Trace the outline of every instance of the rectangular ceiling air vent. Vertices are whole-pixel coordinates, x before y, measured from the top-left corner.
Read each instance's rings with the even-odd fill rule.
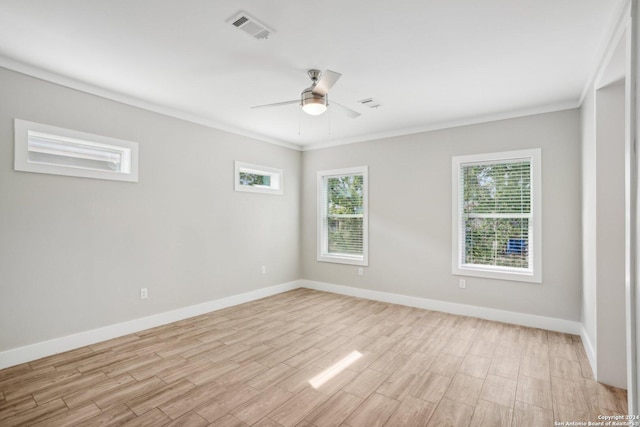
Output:
[[[233,23],[234,26],[239,27],[241,26],[249,20],[246,16],[243,16],[234,22]]]
[[[240,29],[252,37],[259,40],[262,39],[267,39],[274,31],[256,19],[247,14],[246,12],[240,11],[230,18],[227,22],[232,24],[235,27]]]
[[[356,101],[360,103],[364,106],[375,109],[379,108],[381,105],[378,101],[372,98],[367,98],[358,101]]]

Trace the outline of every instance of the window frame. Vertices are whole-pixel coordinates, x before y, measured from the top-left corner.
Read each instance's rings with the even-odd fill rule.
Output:
[[[282,195],[284,194],[284,178],[282,169],[254,164],[240,161],[235,161],[234,172],[234,190],[240,192],[249,192]],[[243,185],[240,181],[240,175],[242,172],[273,177],[277,177],[278,187],[270,186],[259,186]]]
[[[369,215],[368,206],[368,166],[353,167],[321,171],[317,171],[317,261],[322,262],[345,264],[361,266],[368,266],[368,220]],[[331,177],[345,176],[348,175],[363,175],[363,200],[362,204],[363,214],[363,218],[362,255],[334,254],[328,252],[328,237],[325,232],[324,221],[325,219],[323,209],[326,196],[324,192],[324,179]]]
[[[452,157],[452,274],[456,275],[536,283],[542,283],[542,179],[541,148],[469,155]],[[463,165],[501,163],[513,162],[519,160],[530,160],[531,174],[531,219],[529,223],[530,230],[528,244],[530,260],[530,268],[525,270],[521,268],[498,266],[462,264],[462,255],[465,249],[465,236],[462,230],[463,213],[460,209],[464,190],[461,184],[461,169]]]
[[[77,177],[132,182],[138,182],[138,143],[49,125],[23,120],[15,118],[14,123],[14,170],[19,171]],[[73,165],[68,165],[44,162],[29,161],[30,148],[29,144],[30,132],[34,137],[48,138],[61,144],[77,145],[121,151],[125,157],[122,162],[126,166],[124,171],[111,171]]]

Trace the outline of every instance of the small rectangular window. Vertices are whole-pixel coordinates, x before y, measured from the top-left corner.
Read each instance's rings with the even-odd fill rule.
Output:
[[[365,166],[353,168],[318,172],[318,246],[317,257],[318,261],[368,266],[368,168]]]
[[[257,192],[283,195],[283,190],[282,182],[283,180],[283,171],[280,169],[235,161],[235,191]]]
[[[14,124],[15,136],[14,143],[15,151],[14,164],[15,170],[21,171],[112,180],[116,180],[138,182],[137,160],[138,156],[138,143],[127,141],[16,119]]]
[[[540,194],[540,149],[457,157],[453,157],[453,208],[454,216],[453,239],[453,274],[523,281],[541,282],[541,217]]]

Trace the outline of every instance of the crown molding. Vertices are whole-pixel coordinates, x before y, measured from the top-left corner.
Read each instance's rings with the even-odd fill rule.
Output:
[[[616,45],[621,37],[625,27],[623,24],[630,16],[631,8],[631,0],[618,0],[619,2],[617,11],[612,18],[609,24],[606,32],[606,36],[596,51],[595,61],[591,73],[590,78],[588,79],[579,99],[579,106],[581,106],[590,90],[595,85],[603,67],[608,63]]]
[[[219,123],[213,120],[147,101],[69,77],[0,55],[0,67],[62,86],[139,108],[215,129],[227,132],[298,151],[302,150],[301,146],[296,144],[281,141]]]
[[[215,129],[254,139],[263,142],[298,151],[307,151],[382,139],[484,123],[514,118],[578,108],[581,103],[572,100],[536,107],[472,117],[409,128],[367,134],[345,139],[335,140],[304,145],[282,141],[219,123],[213,120],[147,101],[69,77],[0,55],[0,67],[7,69],[62,86],[153,112],[176,118]]]
[[[302,146],[302,151],[308,151],[356,143],[408,135],[472,125],[541,114],[573,109],[578,108],[580,104],[575,100],[571,100],[548,105],[530,108],[467,118],[456,120],[425,125],[419,127],[375,133],[336,141],[329,141],[322,143],[316,143]]]

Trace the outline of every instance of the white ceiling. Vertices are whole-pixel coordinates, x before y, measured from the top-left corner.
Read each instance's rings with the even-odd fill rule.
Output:
[[[0,0],[0,65],[144,107],[269,141],[312,147],[409,133],[450,125],[577,106],[581,94],[596,68],[597,60],[621,2],[617,0],[259,0]],[[330,113],[315,118],[301,113],[298,105],[252,111],[251,106],[295,99],[310,83],[305,71],[310,68],[331,69],[344,75],[331,90],[330,98],[363,114],[353,120],[330,108]],[[277,31],[267,40],[256,40],[225,22],[241,9]],[[376,110],[364,107],[356,101],[372,97],[383,105]]]

